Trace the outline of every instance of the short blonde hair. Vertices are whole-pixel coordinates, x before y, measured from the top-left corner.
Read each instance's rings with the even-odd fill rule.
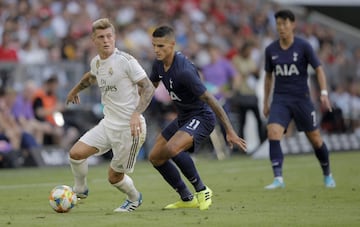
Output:
[[[111,21],[107,18],[102,18],[100,19],[99,19],[93,22],[92,27],[92,33],[94,34],[96,30],[101,29],[101,30],[104,29],[111,28],[114,33],[115,31],[114,25],[110,22]]]

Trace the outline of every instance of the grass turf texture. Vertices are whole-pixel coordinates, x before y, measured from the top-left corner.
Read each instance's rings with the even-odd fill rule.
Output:
[[[62,184],[72,185],[72,177],[70,167],[35,168],[23,169],[0,170],[0,226],[143,226],[277,226],[360,226],[360,152],[344,152],[331,154],[332,168],[337,185],[336,189],[325,189],[319,165],[314,155],[286,156],[284,166],[284,176],[287,188],[273,191],[267,191],[262,188],[273,180],[269,160],[254,160],[249,157],[239,155],[223,161],[218,161],[207,157],[197,156],[195,161],[203,179],[214,191],[213,204],[210,210],[187,209],[164,211],[162,207],[177,200],[178,196],[147,161],[138,162],[132,177],[138,188],[143,194],[143,205],[133,213],[114,213],[113,209],[120,205],[126,197],[107,183],[107,164],[102,164],[98,166],[90,166],[88,182],[90,190],[89,197],[81,202],[68,213],[62,214],[54,212],[49,205],[48,198],[50,191],[54,186]]]

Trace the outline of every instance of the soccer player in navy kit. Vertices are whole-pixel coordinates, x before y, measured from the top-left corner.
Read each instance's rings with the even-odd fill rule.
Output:
[[[315,150],[315,154],[320,163],[324,177],[324,183],[326,188],[332,188],[336,186],[330,170],[329,153],[325,143],[322,139],[318,127],[315,109],[309,93],[307,68],[309,63],[315,69],[321,92],[320,101],[331,112],[331,106],[329,101],[325,74],[319,60],[308,42],[295,36],[294,37],[295,19],[294,14],[288,10],[280,10],[275,15],[277,31],[279,35],[279,39],[271,43],[265,50],[265,70],[266,72],[264,90],[264,108],[263,112],[266,117],[269,117],[267,126],[270,151],[270,158],[275,179],[271,184],[266,186],[265,189],[273,189],[286,187],[282,175],[282,164],[284,159],[280,144],[280,141],[290,122],[293,118],[299,131],[304,131],[307,137]],[[271,106],[269,104],[273,78],[275,78],[275,82]]]
[[[194,152],[201,142],[208,137],[214,128],[215,122],[215,114],[221,121],[226,131],[227,141],[231,147],[235,144],[245,151],[247,143],[236,134],[225,112],[212,95],[207,91],[200,78],[196,67],[181,53],[174,50],[175,46],[175,36],[173,28],[166,26],[159,26],[152,34],[152,42],[156,58],[153,64],[150,79],[156,88],[161,81],[162,81],[177,109],[178,113],[178,117],[166,127],[158,137],[149,155],[149,159],[152,164],[169,184],[173,187],[180,196],[181,200],[168,205],[163,209],[192,208],[198,208],[202,210],[208,209],[212,202],[211,198],[212,194],[212,190],[202,182],[194,163],[188,152]],[[196,191],[195,196],[188,188],[183,181],[177,168],[178,167],[183,174],[191,183]]]

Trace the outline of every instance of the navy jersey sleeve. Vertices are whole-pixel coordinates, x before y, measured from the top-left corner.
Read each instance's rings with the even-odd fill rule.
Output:
[[[304,42],[304,49],[306,57],[310,65],[315,69],[319,66],[321,65],[320,61],[314,51],[312,47],[308,42]]]
[[[271,73],[273,70],[272,62],[271,59],[269,47],[268,46],[265,50],[265,71],[269,73]]]
[[[198,73],[193,71],[194,70],[184,70],[181,72],[181,76],[183,79],[184,85],[188,87],[192,94],[196,96],[197,97],[201,96],[206,90],[206,88],[202,82]]]

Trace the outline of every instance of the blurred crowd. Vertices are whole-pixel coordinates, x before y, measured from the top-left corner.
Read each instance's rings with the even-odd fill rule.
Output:
[[[244,130],[248,110],[252,112],[257,125],[258,141],[265,141],[265,121],[262,115],[263,52],[266,45],[276,38],[274,12],[281,7],[269,1],[263,0],[126,0],[120,1],[110,0],[1,0],[0,5],[0,63],[9,62],[20,64],[55,64],[61,62],[82,62],[87,68],[90,59],[96,54],[90,38],[92,21],[107,16],[117,25],[117,47],[134,55],[149,73],[154,57],[150,35],[155,26],[167,23],[176,29],[177,48],[193,60],[198,67],[208,88],[218,99],[229,113],[234,113],[241,137],[246,137]],[[297,15],[297,34],[308,40],[319,55],[328,76],[330,98],[335,109],[332,113],[326,113],[318,106],[320,113],[322,130],[329,132],[355,132],[360,130],[360,47],[336,38],[334,29],[306,20],[306,15]],[[154,100],[147,113],[161,124],[174,117],[174,110],[166,92],[161,88],[156,91]],[[30,97],[28,85],[22,86],[21,90],[11,90],[2,82],[1,103],[5,102],[7,96],[16,96],[24,93],[31,101],[34,108],[34,97]],[[12,116],[20,129],[18,135],[26,133],[34,137],[34,142],[42,145],[45,141],[28,126],[23,127],[18,117]],[[6,128],[0,123],[1,133],[9,144],[13,143]],[[319,92],[314,83],[312,83],[314,102],[319,106]],[[66,128],[58,131],[52,130],[62,140]],[[61,112],[61,108],[57,106],[53,112]],[[49,129],[44,128],[42,134],[47,134]],[[20,149],[17,141],[14,149]],[[63,145],[64,141],[53,140]],[[69,139],[64,143],[71,143]]]

